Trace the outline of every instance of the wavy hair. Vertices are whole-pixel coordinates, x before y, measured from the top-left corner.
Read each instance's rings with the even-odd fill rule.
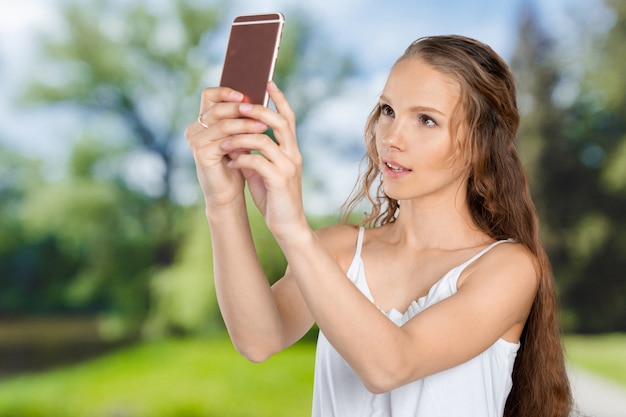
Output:
[[[538,290],[521,337],[521,345],[513,370],[513,386],[506,403],[504,417],[567,417],[573,409],[573,399],[565,367],[558,322],[558,307],[550,263],[541,243],[539,235],[538,217],[528,186],[526,176],[515,145],[519,119],[514,78],[508,66],[490,47],[476,40],[460,36],[434,36],[421,38],[412,43],[398,60],[418,59],[459,83],[461,93],[452,117],[450,131],[456,145],[456,155],[464,155],[468,167],[467,201],[474,223],[492,238],[498,240],[511,238],[527,247],[535,258],[539,277]],[[344,222],[361,201],[368,200],[373,208],[360,224],[383,225],[395,221],[399,207],[399,202],[385,195],[382,187],[375,134],[381,108],[377,105],[369,115],[364,134],[367,152],[365,156],[367,167],[361,174],[353,192],[342,208]]]

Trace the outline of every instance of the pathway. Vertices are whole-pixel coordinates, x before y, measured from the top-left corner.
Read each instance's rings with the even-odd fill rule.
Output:
[[[616,385],[611,382],[589,373],[579,368],[570,367],[568,369],[571,385],[578,408],[583,416],[596,417],[626,417],[626,388]]]

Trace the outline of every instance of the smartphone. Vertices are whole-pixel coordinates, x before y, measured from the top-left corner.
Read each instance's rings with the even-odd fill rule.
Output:
[[[220,85],[232,88],[244,94],[244,101],[256,104],[268,105],[269,98],[267,90],[267,84],[273,77],[277,57],[284,24],[284,16],[280,13],[270,13],[266,14],[237,16],[232,24],[223,67]]]

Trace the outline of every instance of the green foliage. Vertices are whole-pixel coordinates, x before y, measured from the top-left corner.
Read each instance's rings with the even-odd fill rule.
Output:
[[[141,195],[133,192],[112,181],[99,178],[94,174],[95,161],[101,161],[106,158],[108,151],[88,140],[78,143],[70,161],[70,169],[73,175],[63,181],[55,183],[44,183],[35,189],[29,189],[20,206],[20,222],[23,226],[26,242],[41,242],[50,241],[59,257],[66,260],[70,267],[57,270],[45,269],[47,281],[58,283],[63,289],[56,294],[58,307],[62,306],[69,309],[86,306],[126,316],[135,320],[143,316],[147,307],[147,279],[150,268],[160,263],[156,256],[159,248],[174,236],[162,236],[165,212]]]
[[[179,99],[183,99],[189,94],[197,91],[202,72],[206,69],[207,57],[198,50],[204,35],[216,28],[223,12],[219,3],[178,0],[164,7],[154,7],[141,0],[132,2],[112,2],[97,0],[86,4],[79,2],[66,3],[64,12],[66,32],[62,38],[46,38],[42,40],[50,57],[59,71],[68,71],[75,76],[58,79],[43,79],[33,85],[31,91],[33,99],[53,102],[66,100],[79,101],[101,105],[122,103],[125,93],[139,103],[159,94],[160,89],[177,85],[182,88],[177,91]],[[107,92],[97,90],[109,90],[110,96],[100,95]],[[136,94],[150,94],[142,99]],[[120,111],[115,105],[109,110]]]
[[[0,285],[0,313],[24,309],[37,311],[46,310],[52,304],[60,289],[59,283],[33,279],[36,275],[53,274],[60,269],[71,268],[70,262],[60,259],[52,241],[48,239],[35,242],[27,240],[25,226],[21,220],[21,207],[28,190],[38,188],[43,181],[40,161],[31,160],[7,148],[1,148],[0,153]],[[45,263],[39,263],[43,259],[47,259]]]
[[[594,48],[581,58],[587,71],[580,83],[580,93],[572,103],[559,103],[557,91],[567,82],[572,83],[571,76],[559,61],[559,52],[554,41],[538,25],[531,10],[526,14],[517,51],[512,63],[518,77],[521,94],[522,124],[520,128],[520,146],[529,170],[531,185],[542,221],[542,234],[552,262],[564,311],[564,326],[571,331],[596,332],[626,330],[626,284],[622,272],[626,267],[626,188],[623,183],[626,123],[623,117],[626,111],[626,85],[623,81],[626,61],[619,58],[623,52],[621,47],[626,39],[626,10],[621,2],[611,2],[616,14],[616,23],[608,32],[592,42]],[[604,83],[618,78],[622,81]]]
[[[561,196],[552,198],[553,212],[569,210],[573,215],[558,219],[554,214],[551,221],[566,240],[573,234],[578,236],[579,245],[573,245],[559,256],[562,262],[569,266],[560,268],[567,273],[569,279],[563,290],[563,301],[567,308],[575,313],[577,322],[575,330],[588,332],[626,330],[626,284],[622,272],[626,267],[626,190],[623,186],[624,161],[623,150],[626,146],[626,121],[623,116],[626,112],[626,84],[623,75],[626,70],[626,62],[622,45],[626,39],[626,8],[622,2],[612,1],[607,4],[613,8],[615,22],[607,33],[595,41],[592,49],[586,54],[588,71],[582,83],[581,94],[574,104],[567,109],[565,134],[566,140],[562,144],[561,163],[552,168],[560,182],[554,182],[548,193],[568,181],[571,194],[561,190]],[[567,160],[570,165],[569,177],[565,177],[565,172],[558,167]],[[583,252],[571,250],[581,246],[581,240],[587,240],[587,250]]]
[[[584,81],[584,90],[583,95],[587,95],[599,100],[602,107],[609,111],[623,110],[625,105],[626,79],[624,75],[624,68],[626,60],[626,51],[623,47],[623,43],[626,38],[626,4],[620,0],[606,0],[605,4],[611,10],[614,21],[607,35],[599,39],[595,39],[592,50],[588,51],[586,65],[589,70]]]
[[[626,193],[626,136],[624,136],[616,146],[613,152],[607,156],[606,166],[601,175],[601,184],[611,193]]]
[[[564,338],[567,359],[574,364],[591,372],[611,380],[625,387],[626,387],[626,334],[622,333],[613,333],[602,335],[593,336],[575,335],[569,335]]]
[[[72,105],[75,110],[89,116],[83,118],[85,124],[81,127],[106,143],[111,142],[111,137],[127,139],[139,150],[159,159],[163,167],[160,197],[168,201],[172,196],[174,170],[179,162],[175,156],[176,141],[180,140],[183,128],[192,121],[197,108],[202,77],[211,66],[210,57],[204,50],[204,38],[217,29],[223,13],[222,2],[205,3],[187,0],[163,3],[160,8],[141,0],[126,2],[97,0],[89,3],[75,1],[63,4],[64,35],[42,37],[46,60],[46,72],[38,75],[25,94],[28,102]],[[93,130],[97,122],[104,124],[107,128]]]
[[[290,417],[310,415],[310,408],[313,373],[314,345],[298,344],[261,364],[252,364],[236,353],[226,338],[212,340],[174,340],[145,344],[118,352],[82,365],[36,375],[19,377],[0,383],[0,416],[41,417],[103,416],[122,415],[130,417],[194,417],[221,416]]]
[[[21,194],[12,204],[16,242],[13,251],[2,252],[0,268],[13,278],[8,292],[12,303],[2,305],[10,312],[88,312],[106,313],[109,333],[121,333],[138,328],[147,315],[151,296],[152,276],[166,273],[174,260],[181,257],[177,252],[187,225],[185,209],[177,206],[172,195],[173,174],[181,162],[175,151],[182,138],[182,130],[196,112],[202,76],[209,66],[209,55],[203,52],[206,37],[217,29],[223,10],[220,2],[207,3],[179,0],[158,7],[145,1],[126,2],[98,0],[90,3],[70,2],[61,3],[64,34],[41,37],[47,71],[37,73],[25,94],[27,101],[34,104],[67,104],[83,115],[84,124],[76,132],[77,141],[70,158],[67,175],[56,181],[12,188]],[[158,161],[156,179],[162,183],[151,189],[129,183],[127,171],[136,155],[147,155]],[[15,260],[18,256],[31,257],[25,261]],[[9,207],[3,199],[2,208]],[[49,298],[42,304],[44,294]]]
[[[264,219],[258,210],[254,206],[251,197],[247,195],[248,210],[251,228],[256,250],[262,267],[269,280],[273,283],[284,275],[287,264],[286,260],[280,248],[267,227]]]
[[[218,316],[212,274],[212,254],[210,237],[204,216],[204,211],[199,208],[195,208],[187,213],[187,229],[185,233],[185,238],[178,252],[176,261],[170,266],[154,273],[150,279],[151,309],[144,331],[151,338],[165,335],[172,331],[186,333],[206,330],[208,326],[216,323]]]
[[[35,105],[65,105],[80,115],[81,122],[71,140],[75,142],[66,170],[52,181],[37,172],[33,162],[7,165],[6,180],[19,176],[19,180],[0,184],[2,221],[10,237],[1,239],[0,272],[9,277],[8,288],[0,294],[2,313],[96,313],[104,316],[103,328],[108,336],[118,336],[143,329],[148,336],[204,331],[218,320],[211,272],[212,262],[208,229],[198,206],[180,207],[177,193],[180,188],[179,178],[193,176],[189,152],[179,152],[184,147],[183,128],[195,118],[204,76],[220,66],[222,57],[214,53],[216,33],[227,30],[232,20],[225,18],[227,2],[183,0],[161,3],[137,0],[131,2],[98,0],[90,2],[71,1],[60,3],[63,33],[41,34],[44,71],[37,71],[23,98]],[[299,12],[287,13],[288,22],[275,79],[290,96],[300,120],[304,120],[314,102],[331,91],[350,71],[349,59],[313,39],[312,25]],[[285,259],[257,212],[250,215],[263,267],[272,282],[284,274]],[[140,156],[151,160],[152,177],[138,184],[129,174]],[[304,92],[301,82],[317,71],[327,80]],[[334,56],[341,65],[318,65],[320,56],[329,61]]]

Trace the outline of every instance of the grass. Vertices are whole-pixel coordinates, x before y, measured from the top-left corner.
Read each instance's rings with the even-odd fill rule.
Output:
[[[564,338],[564,342],[566,349],[566,356],[569,362],[581,368],[612,381],[626,388],[626,333],[615,333],[613,334],[588,336],[578,335],[569,335]]]
[[[305,343],[296,345],[261,364],[252,364],[236,353],[227,339],[198,340],[194,339],[145,344],[117,352],[81,365],[33,375],[14,378],[0,383],[0,417],[71,417],[75,416],[106,417],[215,417],[220,416],[293,417],[310,415],[314,353],[314,345]]]
[[[314,344],[300,343],[261,364],[252,364],[236,353],[227,338],[208,339],[174,340],[143,344],[122,350],[79,365],[41,373],[16,377],[0,382],[0,417],[216,417],[220,416],[239,417],[299,417],[310,416],[314,357]],[[626,386],[626,334],[610,334],[598,336],[568,336],[564,338],[568,362]]]

